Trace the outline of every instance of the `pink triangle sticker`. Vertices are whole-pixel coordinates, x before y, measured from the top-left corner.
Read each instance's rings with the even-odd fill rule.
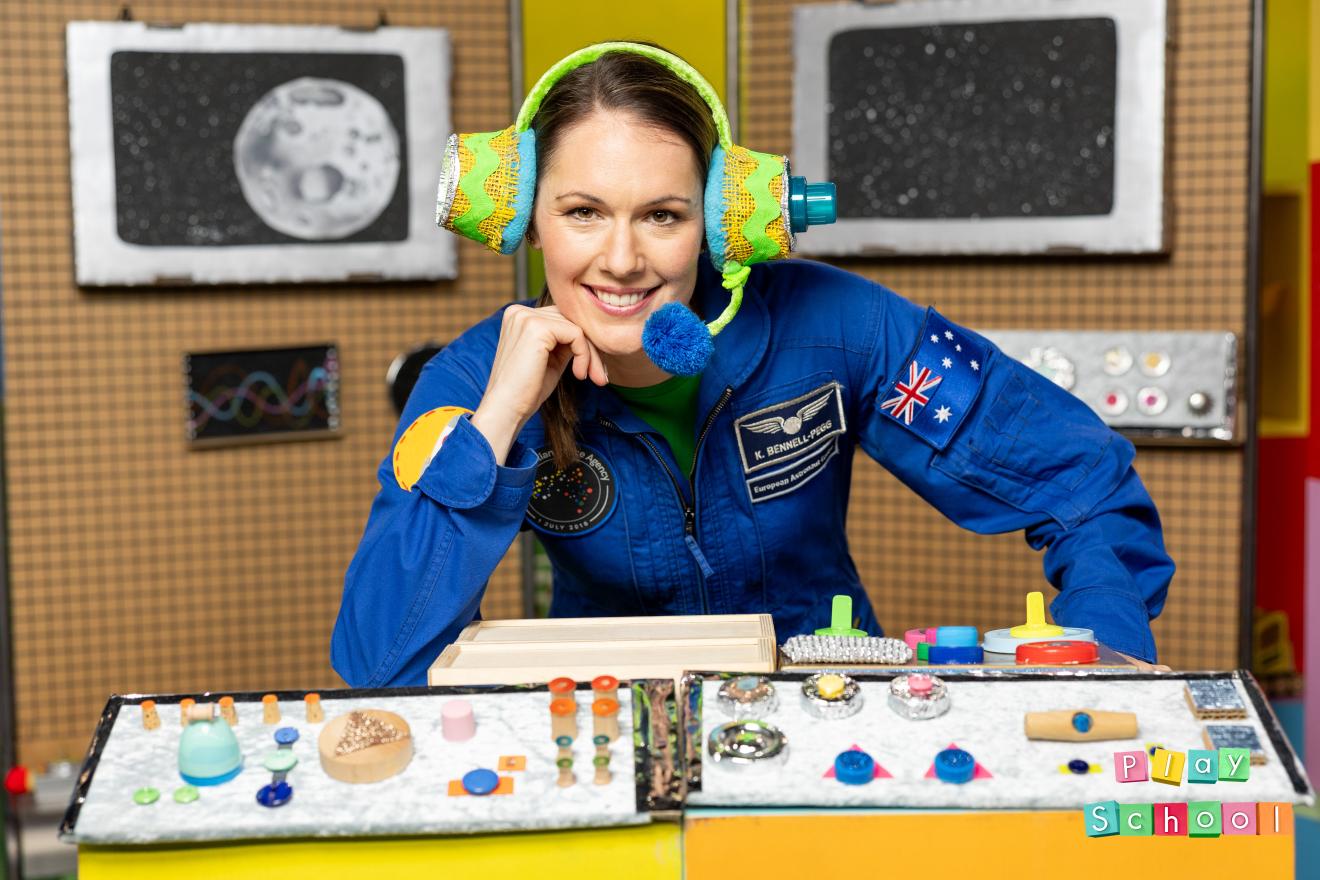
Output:
[[[892,774],[876,762],[874,765],[873,778],[892,778]],[[832,779],[837,778],[833,763],[823,775],[823,778]],[[863,751],[859,745],[853,744],[847,751]]]
[[[993,778],[992,774],[978,761],[975,762],[973,779],[986,779]],[[924,775],[924,778],[936,778],[936,773],[933,761]],[[960,748],[956,743],[951,743],[945,748],[952,749]]]

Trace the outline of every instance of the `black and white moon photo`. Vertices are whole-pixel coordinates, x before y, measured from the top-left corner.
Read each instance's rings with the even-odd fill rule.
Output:
[[[456,273],[451,237],[437,235],[430,216],[448,122],[448,44],[443,30],[383,28],[369,34],[328,28],[191,25],[175,31],[148,30],[136,23],[76,22],[68,27],[77,278],[82,285],[113,285],[451,278]]]

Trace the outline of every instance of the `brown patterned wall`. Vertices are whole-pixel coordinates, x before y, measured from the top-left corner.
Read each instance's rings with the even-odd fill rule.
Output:
[[[5,443],[17,734],[20,759],[32,763],[80,755],[108,693],[330,687],[339,682],[327,664],[328,643],[345,567],[359,536],[395,420],[382,385],[385,367],[397,352],[427,337],[449,339],[513,295],[513,264],[460,241],[458,281],[442,284],[247,287],[82,292],[73,285],[64,46],[65,21],[117,18],[122,3],[8,2],[0,51],[0,215],[3,219]],[[1122,327],[1245,330],[1251,0],[1178,0],[1172,21],[1170,57],[1172,253],[1160,259],[846,261],[842,264],[974,327]],[[883,623],[893,631],[931,622],[972,622],[985,627],[1019,622],[1023,592],[1042,583],[1038,558],[1018,536],[980,537],[960,532],[878,468],[859,461],[850,520],[852,547]],[[1236,661],[1243,451],[1142,449],[1137,463],[1165,518],[1167,543],[1180,569],[1156,632],[1165,661],[1181,667],[1224,667]],[[328,341],[341,348],[343,439],[192,452],[183,445],[180,357],[184,352]],[[463,132],[501,128],[511,116],[508,5],[488,0],[415,0],[382,4],[297,0],[249,2],[224,5],[183,2],[133,3],[133,18],[150,22],[219,21],[372,26],[384,5],[391,25],[447,27],[454,55],[453,122]],[[791,154],[791,7],[787,0],[745,0],[742,8],[741,143]],[[516,552],[496,571],[484,610],[489,617],[520,615]],[[915,546],[899,576],[885,561]]]
[[[448,340],[513,296],[514,264],[466,241],[459,245],[459,279],[437,284],[318,285],[81,291],[73,283],[64,26],[68,20],[115,20],[123,3],[6,2],[0,57],[0,216],[3,220],[4,350],[7,388],[5,438],[17,743],[20,760],[39,764],[58,757],[80,758],[109,693],[225,691],[343,686],[328,664],[328,644],[346,566],[361,532],[396,421],[383,380],[395,354],[428,338]],[[184,352],[281,346],[330,340],[340,346],[343,438],[190,452],[185,446],[181,359]],[[501,128],[511,116],[508,6],[487,0],[417,0],[388,2],[132,2],[133,19],[155,23],[212,21],[373,27],[383,6],[391,25],[447,28],[453,52],[452,122],[462,132]],[[520,617],[520,578],[516,548],[493,577],[484,610],[489,616]]]
[[[1171,0],[1169,44],[1171,252],[1169,258],[844,260],[839,263],[973,328],[1113,328],[1246,331],[1247,294],[1252,0]],[[988,537],[962,532],[862,455],[855,472],[849,531],[853,552],[882,624],[893,633],[917,626],[968,622],[985,628],[1019,623],[1023,618],[1023,593],[1045,586],[1040,559],[1018,534]],[[1244,453],[1242,449],[1180,450],[1141,447],[1136,463],[1162,514],[1167,547],[1179,567],[1164,612],[1154,626],[1162,661],[1182,668],[1223,668],[1237,665]],[[741,141],[763,151],[792,153],[792,9],[801,4],[786,0],[745,0],[741,7]]]

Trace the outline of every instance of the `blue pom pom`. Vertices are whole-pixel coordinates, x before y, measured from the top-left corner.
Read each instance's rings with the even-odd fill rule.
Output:
[[[662,369],[670,374],[692,376],[703,372],[713,353],[713,339],[704,322],[682,303],[669,303],[657,310],[647,321],[642,334],[643,347],[649,358]]]

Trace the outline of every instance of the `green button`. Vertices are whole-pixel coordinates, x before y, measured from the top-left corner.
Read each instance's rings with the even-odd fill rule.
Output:
[[[192,785],[187,785],[177,788],[173,793],[173,798],[175,802],[182,804],[191,803],[199,799],[199,792],[198,788]]]
[[[159,799],[160,793],[157,789],[149,787],[144,787],[136,790],[133,794],[133,801],[139,805],[148,805],[153,803]]]
[[[283,772],[291,769],[299,762],[291,749],[278,749],[267,753],[263,760],[263,767],[273,772]]]

